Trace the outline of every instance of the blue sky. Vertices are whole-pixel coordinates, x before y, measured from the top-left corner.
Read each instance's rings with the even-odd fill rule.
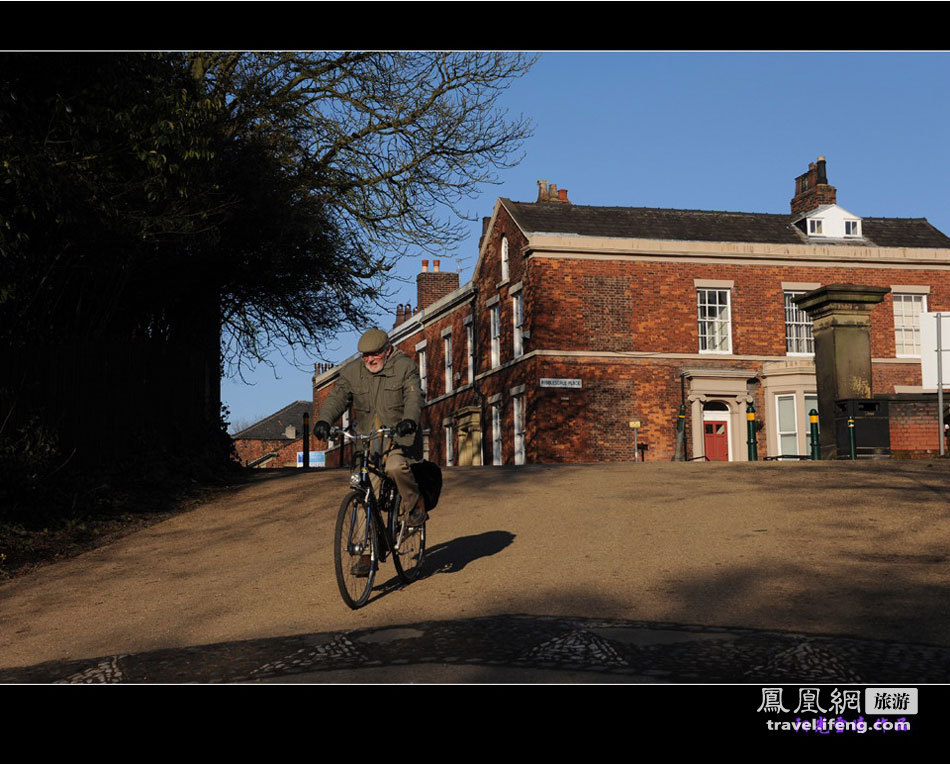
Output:
[[[536,125],[520,165],[501,174],[499,184],[485,187],[480,197],[469,202],[470,236],[455,252],[441,256],[441,270],[459,270],[462,284],[470,279],[476,260],[481,217],[490,215],[497,196],[534,202],[539,178],[558,185],[575,204],[787,213],[796,178],[819,156],[826,156],[829,183],[837,188],[837,203],[860,217],[923,217],[950,235],[950,54],[943,52],[544,52],[533,69],[506,92],[504,105],[511,113],[527,115]],[[223,379],[221,395],[235,425],[249,425],[295,400],[311,399],[312,364],[303,371],[273,354],[274,369],[261,365],[242,380]],[[391,312],[378,321],[386,329],[393,324],[395,303],[415,302],[414,278],[423,255],[402,262]],[[335,363],[352,354],[359,333],[346,333],[324,355]]]

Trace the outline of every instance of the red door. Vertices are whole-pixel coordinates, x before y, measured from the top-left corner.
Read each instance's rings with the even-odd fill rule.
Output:
[[[704,423],[704,437],[705,454],[709,461],[728,461],[728,424],[724,421],[712,421]]]

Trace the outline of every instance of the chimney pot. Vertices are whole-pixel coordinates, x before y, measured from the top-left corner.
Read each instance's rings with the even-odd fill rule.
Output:
[[[422,272],[424,273],[428,272],[428,260],[423,258],[422,263]]]
[[[433,271],[434,273],[438,273],[440,268],[440,260],[436,259],[434,260],[433,261]]]
[[[558,198],[560,202],[568,203],[569,201],[567,195],[567,189],[560,189],[558,192]]]

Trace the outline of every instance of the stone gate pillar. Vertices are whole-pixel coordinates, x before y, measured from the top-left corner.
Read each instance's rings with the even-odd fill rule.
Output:
[[[872,377],[870,343],[870,310],[883,300],[890,288],[838,283],[827,285],[795,298],[794,302],[811,316],[813,327],[820,435],[821,459],[834,459],[836,455],[834,402],[839,399],[859,398],[869,400],[872,396]]]

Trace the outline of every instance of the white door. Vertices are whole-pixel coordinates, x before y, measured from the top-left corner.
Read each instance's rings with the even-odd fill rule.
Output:
[[[798,437],[798,419],[796,415],[795,394],[776,395],[778,447],[779,446],[779,455],[792,456],[799,454]]]

